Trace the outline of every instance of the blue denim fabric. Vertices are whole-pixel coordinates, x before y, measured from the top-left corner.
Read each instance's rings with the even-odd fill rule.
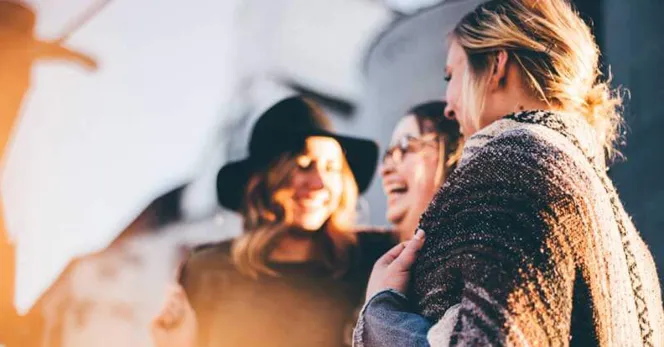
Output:
[[[365,304],[361,312],[353,334],[353,347],[401,347],[405,346],[420,347],[428,347],[427,333],[431,327],[431,323],[423,317],[409,311],[409,304],[407,298],[401,293],[391,289],[387,289],[376,294]]]

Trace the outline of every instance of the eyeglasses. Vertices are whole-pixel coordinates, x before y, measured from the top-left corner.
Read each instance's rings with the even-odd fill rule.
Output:
[[[437,134],[428,134],[420,137],[415,137],[408,135],[399,139],[395,145],[389,147],[384,153],[382,160],[384,165],[389,157],[395,163],[399,164],[407,153],[416,153],[424,149],[427,145],[438,144],[439,138]]]

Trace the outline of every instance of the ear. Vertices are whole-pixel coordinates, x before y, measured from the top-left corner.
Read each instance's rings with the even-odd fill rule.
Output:
[[[495,60],[494,67],[490,81],[489,88],[491,90],[495,90],[504,87],[507,77],[507,65],[509,56],[506,50],[498,50],[494,58]]]

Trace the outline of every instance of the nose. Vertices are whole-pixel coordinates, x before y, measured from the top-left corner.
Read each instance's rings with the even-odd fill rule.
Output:
[[[445,118],[452,120],[453,120],[456,118],[455,113],[450,106],[450,104],[448,103],[445,108],[444,113]]]
[[[380,166],[380,174],[383,178],[389,174],[395,172],[395,164],[393,159],[391,155],[385,157]]]
[[[306,185],[309,190],[314,191],[323,189],[325,187],[322,173],[320,168],[316,166],[316,168],[312,170],[309,171],[307,177],[307,185]]]

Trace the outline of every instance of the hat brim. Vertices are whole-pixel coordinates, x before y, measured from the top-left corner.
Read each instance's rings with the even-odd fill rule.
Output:
[[[336,134],[323,130],[319,130],[295,135],[304,138],[315,136],[320,136],[329,137],[335,139],[341,146],[358,187],[358,192],[361,194],[367,190],[371,183],[377,167],[378,159],[378,146],[374,141]],[[235,211],[239,211],[242,205],[247,184],[250,177],[257,169],[252,157],[242,160],[233,162],[223,166],[218,173],[216,185],[218,202],[224,207]]]
[[[358,190],[360,194],[364,193],[368,188],[371,183],[375,173],[378,161],[378,156],[379,150],[378,146],[374,141],[331,133],[324,130],[308,134],[308,136],[323,136],[333,138],[338,141],[344,152],[347,161],[358,185]]]
[[[216,182],[217,194],[217,199],[221,206],[234,211],[239,211],[242,205],[243,197],[248,181],[254,170],[251,157],[240,161],[233,162],[223,166],[218,173]]]
[[[95,59],[84,53],[72,50],[56,42],[43,41],[37,40],[32,40],[33,59],[38,60],[62,60],[75,62],[80,64],[89,69],[93,70],[98,67],[97,61]]]

